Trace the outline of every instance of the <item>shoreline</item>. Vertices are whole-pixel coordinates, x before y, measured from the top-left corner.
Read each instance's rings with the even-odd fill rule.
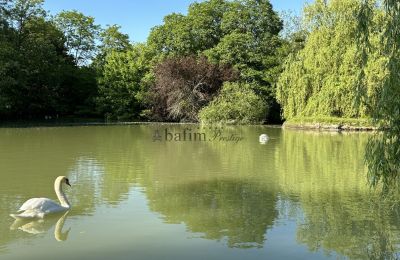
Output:
[[[134,125],[188,125],[211,126],[219,125],[220,126],[252,126],[276,128],[300,130],[331,131],[366,132],[379,131],[379,129],[369,124],[364,120],[353,120],[336,118],[332,118],[329,120],[318,120],[318,118],[308,118],[304,119],[295,119],[289,120],[280,125],[275,124],[243,125],[230,125],[209,124],[204,125],[200,123],[186,122],[171,122],[149,121],[108,121],[96,119],[81,119],[63,120],[35,121],[37,120],[29,121],[6,121],[0,122],[0,128],[20,128],[55,127],[103,126]]]
[[[376,128],[378,127],[370,126],[355,125],[343,123],[341,124],[335,124],[323,122],[315,122],[311,123],[307,122],[301,122],[297,123],[288,121],[290,122],[285,122],[282,126],[283,129],[294,129],[307,130],[328,131],[335,131],[339,132],[341,131],[366,132],[370,132],[377,131],[380,129]]]
[[[104,121],[98,120],[90,121],[92,120],[84,121],[68,121],[64,121],[10,121],[0,122],[0,128],[27,128],[50,127],[69,127],[100,126],[137,125],[197,125],[206,127],[213,126],[230,126],[228,127],[237,126],[255,126],[273,128],[283,128],[283,126],[275,124],[267,125],[269,124],[249,125],[236,125],[228,124],[230,125],[209,124],[205,124],[190,122],[177,122],[143,121]]]

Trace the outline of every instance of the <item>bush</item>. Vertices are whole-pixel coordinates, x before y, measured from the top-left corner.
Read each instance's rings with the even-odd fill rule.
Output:
[[[167,58],[156,66],[154,70],[155,78],[155,84],[150,90],[150,94],[153,98],[153,114],[155,118],[171,120],[175,121],[198,122],[197,116],[201,108],[205,107],[219,92],[223,84],[223,82],[236,79],[237,75],[236,71],[227,66],[212,64],[204,57],[187,56],[185,57],[175,57]]]
[[[266,104],[263,99],[256,95],[249,84],[233,83],[226,82],[223,86],[220,95],[215,98],[209,105],[201,110],[199,114],[199,117],[202,123],[210,124],[211,123],[238,124],[247,124],[262,123],[268,111]]]

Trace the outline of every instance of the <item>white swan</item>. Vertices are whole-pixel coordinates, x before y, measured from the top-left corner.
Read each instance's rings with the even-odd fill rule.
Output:
[[[269,136],[267,134],[263,134],[259,136],[259,142],[262,144],[266,144],[269,140]]]
[[[47,198],[34,198],[30,199],[23,204],[18,211],[19,214],[11,214],[10,216],[17,219],[20,218],[43,218],[46,214],[57,213],[69,210],[71,206],[66,197],[64,193],[62,188],[62,184],[65,184],[71,186],[67,177],[63,176],[59,176],[55,181],[54,186],[55,191],[60,202],[59,204],[52,200]]]

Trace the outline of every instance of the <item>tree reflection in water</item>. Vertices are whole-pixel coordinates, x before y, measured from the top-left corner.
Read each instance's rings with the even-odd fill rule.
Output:
[[[290,199],[293,203],[296,199],[300,205],[304,216],[301,220],[298,215],[297,238],[298,242],[305,244],[312,251],[324,250],[327,254],[334,252],[353,259],[389,259],[399,257],[400,231],[400,217],[398,209],[391,206],[399,199],[391,198],[383,200],[380,193],[370,189],[365,178],[366,169],[364,167],[362,159],[365,146],[371,135],[363,133],[354,133],[350,134],[284,131],[282,142],[282,151],[278,157],[281,173],[279,173],[281,186],[285,194],[294,194]]]
[[[366,148],[365,160],[368,167],[369,179],[372,186],[382,188],[383,193],[387,195],[390,194],[397,193],[399,189],[400,179],[400,132],[398,133],[392,130],[388,130],[376,134],[370,138]]]
[[[294,231],[286,228],[287,236],[296,237],[298,244],[307,246],[310,252],[325,251],[327,255],[336,254],[354,259],[398,258],[400,239],[400,214],[393,205],[399,200],[392,197],[383,198],[368,187],[363,157],[369,134],[361,133],[344,134],[295,131],[249,127],[225,129],[225,131],[240,132],[246,139],[235,145],[217,142],[195,143],[152,142],[152,136],[157,126],[137,126],[131,127],[111,127],[9,130],[1,134],[0,143],[10,148],[0,159],[0,171],[14,173],[3,176],[0,187],[4,194],[0,199],[0,247],[26,238],[27,234],[19,230],[9,231],[11,221],[8,217],[26,198],[41,195],[54,194],[51,181],[58,175],[68,175],[74,184],[68,195],[74,204],[70,215],[78,222],[85,216],[96,222],[97,210],[105,205],[117,208],[128,199],[134,186],[142,188],[150,211],[160,214],[165,223],[179,223],[185,225],[189,234],[211,240],[221,241],[229,247],[247,249],[265,247],[274,236],[272,230],[289,219],[297,221]],[[258,136],[266,131],[271,138],[267,145],[259,145]],[[188,126],[169,126],[170,131],[179,131]],[[121,216],[128,226],[131,220]],[[23,158],[26,162],[22,165],[19,158]],[[120,234],[109,234],[116,237]]]
[[[220,240],[226,240],[229,247],[246,248],[256,247],[262,248],[266,239],[266,231],[271,228],[278,216],[276,205],[277,198],[276,193],[256,183],[246,182],[238,180],[226,180],[222,181],[214,180],[206,181],[196,182],[153,190],[149,190],[147,194],[150,200],[150,208],[164,215],[166,223],[185,223],[190,232],[199,233],[204,233],[203,237],[207,239]]]

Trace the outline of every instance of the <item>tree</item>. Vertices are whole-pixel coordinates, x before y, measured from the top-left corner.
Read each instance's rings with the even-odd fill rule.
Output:
[[[11,0],[0,0],[0,22],[2,26],[3,27],[7,22],[7,17],[9,17],[9,12],[10,8]]]
[[[120,26],[116,25],[112,25],[101,31],[100,35],[101,43],[99,47],[99,51],[93,61],[92,66],[95,67],[97,71],[101,74],[104,66],[107,55],[113,52],[125,52],[132,47],[131,43],[130,43],[128,35],[120,32]]]
[[[37,17],[45,17],[46,13],[43,8],[43,4],[44,0],[17,0],[15,1],[9,1],[11,4],[9,11],[10,18],[13,24],[13,27],[16,28],[18,35],[21,37],[24,32],[25,26],[28,21]]]
[[[98,38],[100,30],[100,26],[95,24],[94,18],[90,16],[86,16],[80,12],[73,10],[75,11],[64,11],[58,14],[55,20],[57,24],[61,31],[63,31],[66,38],[66,47],[74,58],[76,64],[81,65],[87,64],[94,56],[96,49],[96,41]]]
[[[224,35],[224,33],[221,26],[224,18],[224,16],[230,6],[229,2],[222,0],[210,0],[205,2],[199,3],[194,3],[189,6],[187,18],[191,27],[191,36],[193,40],[195,52],[206,50],[212,48],[216,46]]]
[[[234,80],[236,76],[234,71],[228,67],[224,66],[216,65],[209,63],[205,57],[197,58],[193,56],[178,58],[169,58],[157,65],[154,71],[155,77],[155,84],[150,90],[153,101],[153,113],[160,118],[166,118],[170,120],[185,121],[198,121],[198,113],[201,108],[207,105],[218,93],[224,81]]]
[[[107,116],[105,118],[122,120],[139,118],[144,107],[145,99],[145,94],[148,84],[147,79],[150,68],[149,62],[151,55],[148,51],[146,46],[142,44],[137,44],[132,46],[129,50],[122,52],[114,50],[107,54],[104,65],[102,68],[101,74],[98,78],[99,90],[99,95],[96,101],[99,112]]]
[[[2,11],[6,16],[6,22],[2,28],[4,33],[1,38],[0,62],[1,66],[0,73],[1,77],[0,82],[0,98],[2,102],[0,110],[2,116],[30,116],[48,111],[54,108],[55,101],[57,97],[56,92],[58,87],[57,83],[60,76],[60,66],[63,62],[65,51],[62,40],[62,35],[53,24],[45,20],[45,13],[42,7],[42,1],[32,0],[19,0],[17,1],[10,1],[8,5],[2,5]]]
[[[238,70],[240,74],[240,82],[251,83],[254,92],[265,100],[268,106],[275,105],[275,85],[283,58],[279,49],[283,43],[278,36],[283,26],[281,20],[268,0],[237,0],[233,1],[221,0],[210,0],[190,5],[188,15],[174,14],[164,17],[164,24],[153,28],[148,41],[149,46],[157,52],[155,61],[162,61],[165,57],[188,56],[194,55],[205,56],[213,63],[232,67]],[[279,119],[279,108],[277,114]]]
[[[282,19],[284,24],[283,29],[280,34],[284,41],[283,44],[283,49],[287,56],[291,54],[295,54],[299,51],[303,49],[309,32],[305,26],[304,22],[302,17],[291,11],[284,11],[280,13],[281,20]]]
[[[250,85],[237,83],[225,83],[222,88],[221,93],[207,106],[200,111],[199,116],[202,123],[219,123],[242,124],[257,124],[262,123],[265,117],[267,107],[263,99],[254,93]]]
[[[380,40],[382,35],[381,30],[384,26],[385,20],[382,10],[376,5],[372,5],[370,36],[370,59],[364,63],[363,52],[358,43],[358,23],[356,14],[360,12],[362,6],[360,1],[346,0],[334,0],[328,1],[319,0],[305,9],[306,21],[310,32],[303,49],[289,56],[284,65],[284,70],[279,79],[277,91],[277,98],[283,109],[283,118],[290,119],[297,117],[318,117],[370,118],[377,101],[377,96],[380,91],[380,82],[387,76],[387,71],[382,69],[387,61],[386,57],[381,55],[382,49]],[[360,91],[366,93],[365,98],[360,102],[359,95]],[[365,73],[364,80],[359,80],[360,73]]]
[[[400,33],[398,29],[400,28],[400,6],[397,0],[384,0],[385,15],[387,19],[384,27],[385,29],[383,37],[384,48],[383,55],[388,61],[381,68],[387,71],[387,75],[382,82],[382,89],[378,94],[375,109],[372,115],[375,122],[383,131],[375,135],[370,139],[366,149],[366,154],[365,158],[367,163],[370,182],[373,186],[378,187],[381,183],[384,192],[389,193],[394,193],[398,192],[400,176],[400,97],[400,76],[398,72],[400,65]],[[366,12],[365,15],[359,16],[360,29],[365,36],[363,44],[369,46],[371,37],[369,33],[371,25],[370,13]],[[370,5],[370,1],[362,1],[366,10]],[[369,54],[366,59],[372,59]]]
[[[100,48],[103,52],[107,52],[111,50],[120,51],[124,51],[128,49],[131,45],[130,43],[129,36],[126,34],[120,32],[121,27],[117,25],[113,25],[109,26],[100,33],[100,36],[102,44],[101,44]]]
[[[275,84],[278,70],[282,58],[277,55],[281,42],[278,35],[282,29],[283,24],[279,16],[272,8],[272,6],[268,0],[258,1],[250,0],[244,1],[233,1],[227,10],[224,14],[221,24],[221,28],[224,36],[215,47],[206,51],[206,55],[213,61],[231,65],[240,71],[242,80],[255,86],[255,92],[262,97],[272,106],[275,95]]]
[[[121,26],[111,25],[100,33],[101,43],[99,47],[99,51],[93,62],[92,66],[96,69],[98,75],[97,79],[99,86],[99,95],[96,100],[97,109],[109,119],[130,119],[139,117],[142,107],[143,100],[140,96],[143,91],[142,81],[148,71],[147,62],[144,60],[146,47],[142,44],[132,45],[129,40],[129,36],[119,31]]]
[[[12,98],[9,94],[10,90],[17,84],[16,80],[15,69],[18,65],[15,61],[15,57],[18,55],[12,40],[14,38],[15,32],[4,22],[0,28],[0,116],[8,113],[11,108],[12,102]]]
[[[52,20],[48,19],[42,7],[42,1],[34,0],[1,1],[1,12],[5,15],[0,27],[0,118],[23,118],[42,117],[46,115],[73,115],[82,111],[89,111],[93,97],[96,93],[96,87],[93,74],[82,68],[77,67],[65,46],[65,38],[63,32],[59,30]]]
[[[190,28],[191,26],[186,16],[179,14],[174,13],[164,17],[164,25],[153,27],[149,36],[148,41],[149,46],[155,50],[159,56],[163,57],[164,56],[175,55],[180,56],[196,53],[197,50],[194,49],[194,45],[193,38],[190,32]]]
[[[191,4],[188,11],[188,15],[184,15],[175,13],[165,16],[163,24],[152,29],[148,39],[148,44],[157,51],[160,56],[180,56],[195,55],[215,46],[220,41],[223,36],[221,25],[224,14],[229,6],[229,2],[222,0],[210,0],[199,3],[195,3]]]

